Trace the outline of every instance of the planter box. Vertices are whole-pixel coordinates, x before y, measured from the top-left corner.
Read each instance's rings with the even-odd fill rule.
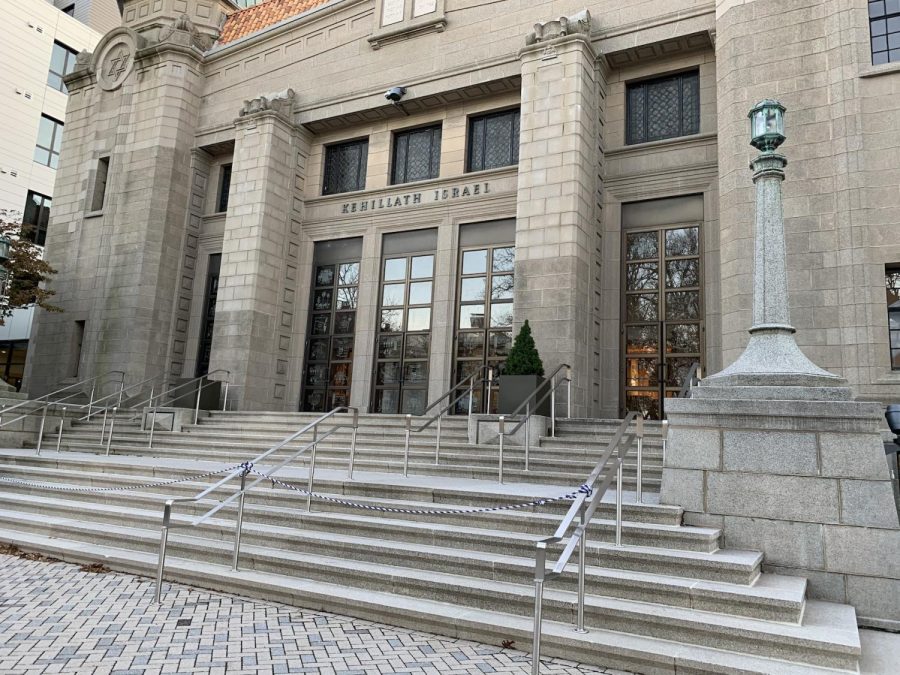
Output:
[[[505,415],[512,414],[519,406],[535,389],[539,385],[545,381],[542,376],[532,375],[501,375],[499,382],[499,390],[498,413]],[[550,416],[551,412],[550,397],[547,398],[533,413],[545,416]],[[536,398],[541,396],[549,390],[548,384]],[[524,415],[524,409],[519,413]]]

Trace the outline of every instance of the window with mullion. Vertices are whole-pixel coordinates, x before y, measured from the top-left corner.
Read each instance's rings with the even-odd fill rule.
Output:
[[[74,69],[77,53],[73,50],[59,42],[54,42],[48,75],[47,84],[55,89],[63,93],[67,93],[67,89],[62,78]]]
[[[394,143],[394,152],[391,184],[398,184],[435,178],[439,176],[441,145],[441,125],[417,129],[396,133]]]
[[[893,62],[900,62],[900,0],[869,0],[868,9],[870,25],[870,40],[873,66]]]
[[[626,97],[626,144],[635,144],[699,133],[700,113],[699,71],[692,71],[671,76],[629,84]]]
[[[56,169],[58,165],[59,154],[61,146],[63,123],[47,115],[42,115],[41,117],[36,146],[34,154],[34,161],[51,168]]]
[[[23,223],[27,228],[24,236],[31,241],[42,247],[45,243],[51,203],[51,198],[45,195],[28,190],[26,202],[23,214]]]
[[[520,109],[516,109],[472,117],[469,123],[467,168],[469,172],[484,170],[519,164]]]
[[[354,141],[327,146],[325,150],[325,166],[323,186],[323,194],[327,195],[360,190],[365,188],[368,147],[368,139]]]
[[[900,265],[886,266],[885,274],[889,335],[889,345],[892,370],[900,370]]]

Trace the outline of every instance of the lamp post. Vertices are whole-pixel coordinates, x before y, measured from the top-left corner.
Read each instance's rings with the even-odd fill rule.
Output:
[[[737,360],[726,369],[707,378],[704,384],[711,386],[835,387],[846,385],[843,379],[816,366],[799,350],[794,337],[795,329],[790,323],[786,270],[786,254],[782,200],[782,187],[787,159],[774,151],[785,141],[785,107],[775,100],[767,99],[757,104],[749,113],[751,144],[761,152],[750,165],[756,190],[756,214],[754,242],[753,324],[749,331],[751,337],[745,350]]]

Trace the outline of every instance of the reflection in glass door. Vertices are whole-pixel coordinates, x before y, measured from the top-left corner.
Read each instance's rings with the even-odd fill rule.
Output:
[[[359,260],[315,266],[310,312],[311,316],[301,410],[311,412],[323,412],[349,404],[356,315],[358,302]]]
[[[421,414],[427,406],[431,319],[434,275],[434,254],[429,254],[387,256],[383,257],[374,385],[373,411],[377,413],[402,413]]]
[[[484,246],[471,250],[464,250],[461,255],[458,286],[457,335],[454,372],[456,383],[460,383],[484,365],[497,366],[505,360],[512,342],[513,303],[515,250],[513,246]],[[482,411],[486,384],[473,392],[472,410]],[[468,395],[457,401],[455,413],[464,413],[468,411]],[[491,412],[496,412],[498,395],[496,384],[491,393]]]
[[[628,411],[641,411],[651,419],[660,419],[664,414],[664,398],[677,394],[693,362],[702,360],[702,315],[700,245],[700,228],[696,224],[624,231],[624,301],[623,305],[624,363],[623,393],[624,409]]]

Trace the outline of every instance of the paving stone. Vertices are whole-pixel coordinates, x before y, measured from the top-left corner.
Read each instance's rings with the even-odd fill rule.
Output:
[[[81,673],[125,675],[159,673],[314,673],[318,675],[375,675],[384,673],[418,675],[483,675],[487,673],[531,673],[530,656],[520,651],[421,633],[332,614],[203,591],[169,583],[162,606],[152,603],[153,585],[148,580],[119,573],[95,574],[82,572],[74,565],[25,560],[0,554],[0,673]],[[543,659],[541,672],[556,675],[617,672],[560,659]],[[190,627],[177,627],[177,619],[191,619]]]

